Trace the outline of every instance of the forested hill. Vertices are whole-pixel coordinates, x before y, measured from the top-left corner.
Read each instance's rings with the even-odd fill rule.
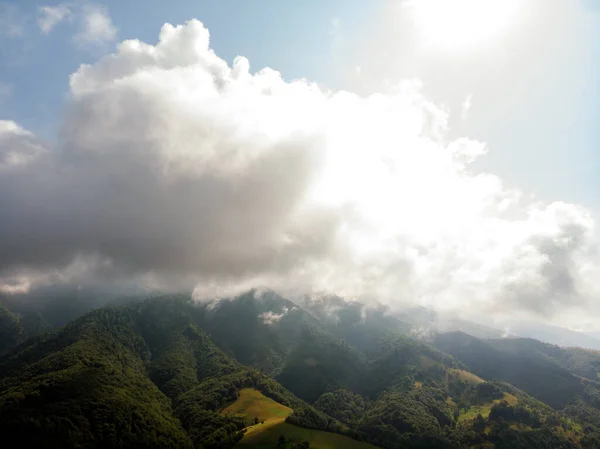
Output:
[[[2,359],[0,365],[0,427],[5,442],[14,441],[17,447],[231,447],[242,437],[246,422],[235,417],[220,415],[220,410],[235,400],[240,389],[248,387],[255,388],[277,401],[293,407],[292,419],[307,427],[345,432],[336,421],[309,407],[270,379],[256,371],[246,368],[222,352],[196,324],[195,308],[187,298],[160,298],[132,306],[100,309],[66,326],[60,331],[30,340]]]
[[[462,334],[449,334],[436,339],[435,348],[406,336],[404,324],[377,310],[365,311],[359,306],[336,299],[336,307],[328,311],[297,305],[274,293],[251,291],[241,297],[201,304],[194,303],[188,295],[170,296],[95,310],[61,328],[43,334],[45,329],[30,327],[21,313],[0,309],[0,342],[6,354],[0,358],[0,426],[4,447],[106,448],[117,447],[228,448],[238,447],[390,448],[589,448],[600,447],[600,401],[596,401],[597,355],[586,351],[562,349],[528,340],[484,341]]]

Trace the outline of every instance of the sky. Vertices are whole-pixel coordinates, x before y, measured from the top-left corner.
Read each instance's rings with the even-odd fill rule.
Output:
[[[195,287],[196,297],[225,295],[260,285],[291,291],[326,291],[400,307],[411,303],[474,314],[530,317],[575,328],[597,330],[600,315],[598,246],[600,137],[600,6],[593,0],[433,0],[293,2],[128,1],[43,3],[0,0],[0,263],[0,293],[16,294],[46,285],[99,283],[165,289]]]

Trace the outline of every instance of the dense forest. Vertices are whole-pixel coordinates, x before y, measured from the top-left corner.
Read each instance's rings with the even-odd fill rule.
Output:
[[[529,339],[481,339],[459,332],[440,334],[427,343],[410,337],[407,323],[382,311],[332,297],[320,302],[290,301],[270,291],[252,291],[238,297],[205,303],[195,303],[188,294],[146,299],[130,298],[95,309],[61,301],[39,307],[4,301],[0,309],[0,426],[4,447],[94,448],[124,447],[189,448],[274,447],[455,448],[600,448],[600,354],[582,349],[557,347]],[[61,303],[66,306],[63,317],[76,318],[65,324],[59,320]]]

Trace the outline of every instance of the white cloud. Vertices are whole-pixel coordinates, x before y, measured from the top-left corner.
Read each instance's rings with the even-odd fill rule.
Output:
[[[31,162],[44,151],[42,144],[28,131],[22,128],[13,121],[0,120],[0,170],[7,169],[12,166],[25,165]]]
[[[8,279],[0,283],[0,294],[10,295],[23,294],[28,292],[31,286],[29,280],[25,278],[21,278],[17,279]]]
[[[65,3],[52,6],[40,6],[38,9],[38,24],[41,30],[44,34],[48,34],[53,28],[61,22],[67,20],[71,20],[73,15],[70,4]]]
[[[80,32],[76,35],[76,40],[83,45],[99,45],[116,40],[117,35],[117,31],[107,10],[103,6],[93,3],[89,3],[84,5],[82,12]]]
[[[259,320],[260,318],[264,324],[268,325],[272,325],[277,323],[288,313],[288,309],[284,308],[282,312],[283,313],[276,313],[272,311],[268,311],[260,314],[258,316]]]
[[[266,286],[285,291],[329,291],[348,297],[375,298],[392,306],[414,302],[447,309],[467,309],[475,313],[499,313],[508,309],[549,316],[565,309],[585,308],[592,314],[599,268],[594,223],[587,210],[572,204],[531,202],[522,192],[506,188],[496,175],[475,172],[469,164],[486,153],[486,145],[468,138],[448,141],[448,113],[424,97],[417,82],[403,82],[392,94],[363,97],[350,92],[324,92],[308,81],[285,82],[275,70],[265,69],[251,74],[248,60],[238,56],[230,67],[209,48],[209,32],[197,20],[182,26],[164,25],[156,46],[133,40],[121,42],[116,52],[80,69],[70,77],[71,101],[63,123],[61,143],[51,151],[39,151],[24,164],[7,164],[0,172],[0,280],[64,271],[77,260],[99,260],[103,263],[80,264],[65,277],[69,281],[94,278],[151,280],[153,285],[197,285],[196,296],[225,296],[250,287]],[[30,154],[33,137],[13,124],[8,143],[0,144],[0,153]]]

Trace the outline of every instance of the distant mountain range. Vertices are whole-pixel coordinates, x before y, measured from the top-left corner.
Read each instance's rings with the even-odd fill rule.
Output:
[[[421,307],[412,307],[394,315],[400,319],[412,324],[414,333],[423,335],[434,334],[441,332],[460,331],[479,338],[513,338],[518,337],[535,339],[555,345],[567,347],[577,347],[600,350],[600,332],[594,333],[584,333],[538,322],[514,320],[502,326],[502,329],[459,318],[452,314],[443,314]]]

